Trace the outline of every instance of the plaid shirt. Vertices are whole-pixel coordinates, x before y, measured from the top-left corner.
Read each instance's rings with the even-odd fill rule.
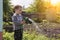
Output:
[[[23,20],[23,16],[20,14],[18,14],[14,13],[12,17],[13,25],[13,30],[23,29],[21,28],[23,28],[23,24],[21,24],[22,20]]]

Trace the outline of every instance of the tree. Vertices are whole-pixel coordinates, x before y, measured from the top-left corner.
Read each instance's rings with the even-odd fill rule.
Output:
[[[38,22],[41,22],[44,18],[45,20],[45,16],[44,12],[46,11],[46,7],[45,6],[44,1],[40,0],[34,0],[34,3],[29,5],[31,6],[25,10],[28,11],[26,12],[38,14],[38,18],[37,16],[36,21],[38,20]],[[34,19],[34,18],[33,17],[33,19]]]
[[[11,11],[11,7],[10,3],[11,5],[10,0],[3,0],[3,21],[7,22],[7,21],[11,19],[10,15],[12,14],[10,13]]]

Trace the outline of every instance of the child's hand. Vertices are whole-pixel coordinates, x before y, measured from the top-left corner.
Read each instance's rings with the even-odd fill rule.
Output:
[[[25,24],[25,21],[21,21],[21,24]]]

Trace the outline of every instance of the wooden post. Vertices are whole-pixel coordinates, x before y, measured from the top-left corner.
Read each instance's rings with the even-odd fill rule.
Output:
[[[0,40],[4,40],[2,38],[2,32],[0,32]]]

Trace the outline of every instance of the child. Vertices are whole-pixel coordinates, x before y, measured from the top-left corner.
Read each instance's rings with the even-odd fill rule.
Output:
[[[23,32],[23,25],[24,21],[23,20],[23,16],[21,15],[22,13],[22,6],[16,5],[14,8],[14,13],[12,17],[13,24],[14,34],[14,40],[22,40]]]

